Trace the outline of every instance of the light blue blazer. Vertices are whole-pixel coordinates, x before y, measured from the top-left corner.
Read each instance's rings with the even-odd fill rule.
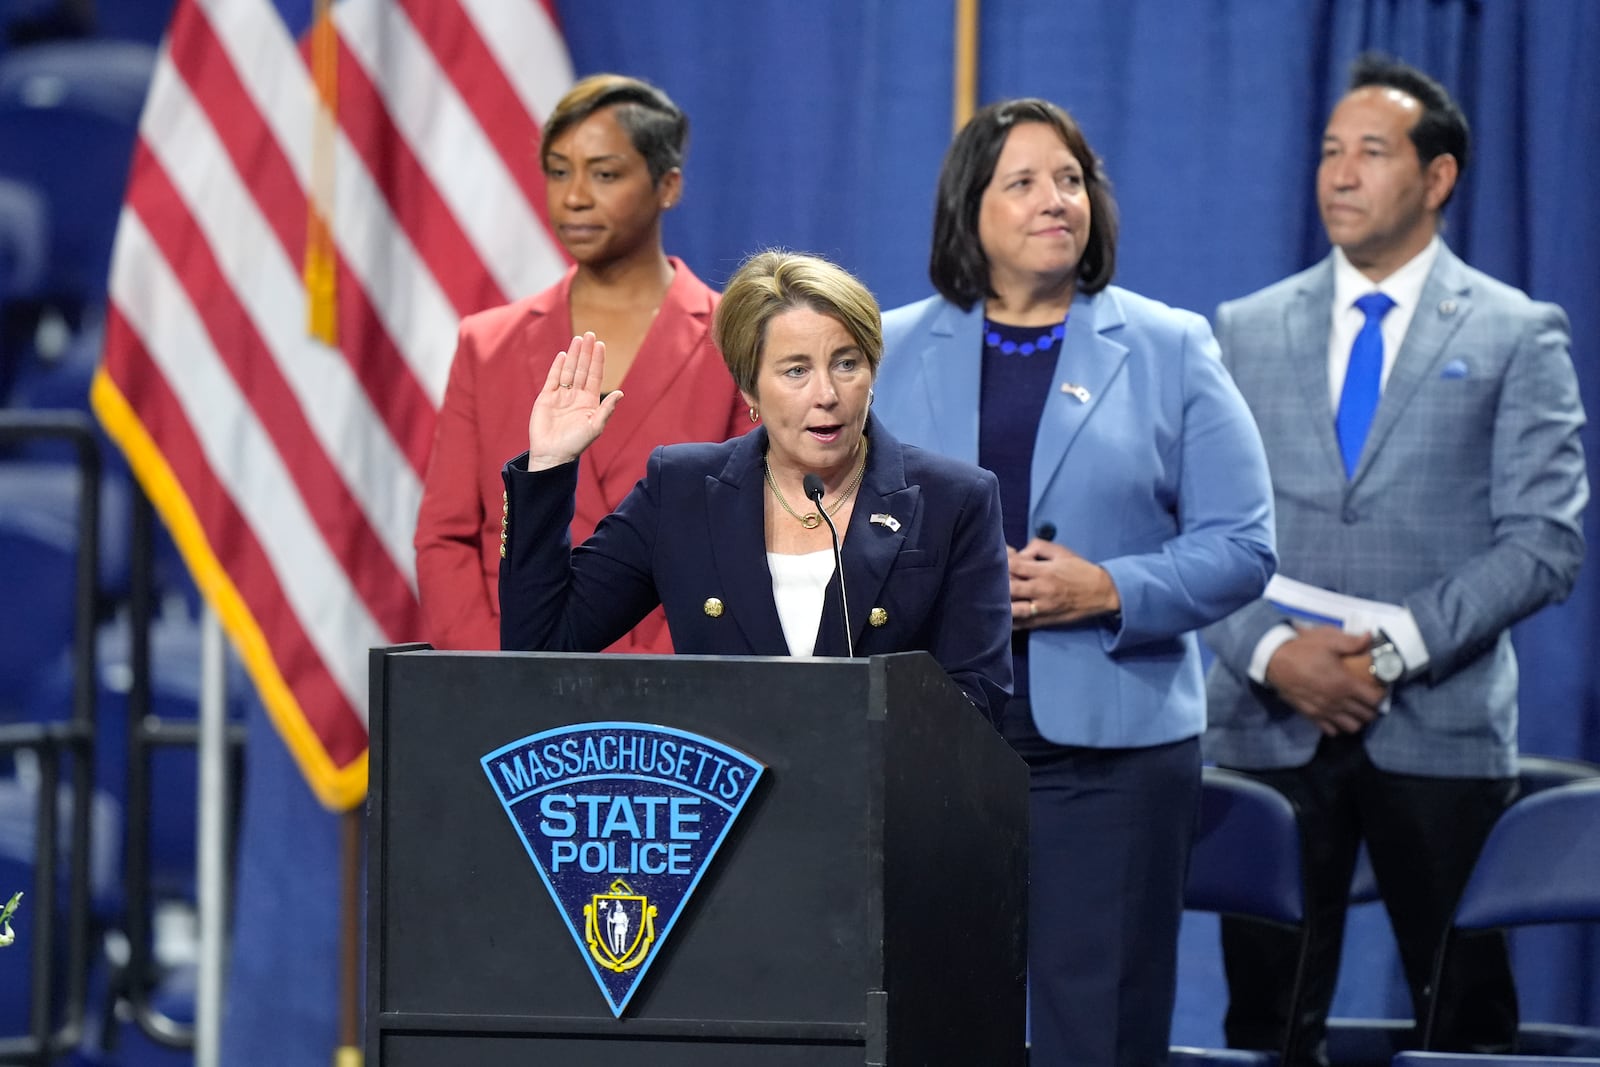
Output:
[[[1470,268],[1443,247],[1428,277],[1389,377],[1353,479],[1346,480],[1336,440],[1326,363],[1335,276],[1331,259],[1217,310],[1217,329],[1226,363],[1256,417],[1271,458],[1283,574],[1340,592],[1402,604],[1412,611],[1430,655],[1427,672],[1394,688],[1391,710],[1367,729],[1363,743],[1372,761],[1385,771],[1432,776],[1501,777],[1515,774],[1517,669],[1508,627],[1571,590],[1584,550],[1580,515],[1589,496],[1579,432],[1584,421],[1564,313]],[[1206,631],[1217,658],[1209,682],[1212,724],[1204,743],[1207,757],[1242,768],[1298,767],[1310,760],[1321,738],[1317,727],[1246,676],[1251,653],[1265,632],[1285,619],[1263,599]]]
[[[1271,491],[1263,449],[1248,410],[1222,367],[1210,329],[1203,318],[1113,287],[1075,298],[1037,434],[1030,480],[1028,530],[1053,523],[1056,542],[1107,569],[1123,602],[1120,618],[1035,630],[1029,646],[1029,677],[1036,728],[1057,744],[1112,748],[1152,746],[1198,736],[1206,725],[1202,669],[1196,631],[1259,596],[1275,567]],[[937,296],[890,312],[884,318],[886,350],[875,386],[874,412],[900,439],[974,463],[978,455],[983,304],[967,312]]]

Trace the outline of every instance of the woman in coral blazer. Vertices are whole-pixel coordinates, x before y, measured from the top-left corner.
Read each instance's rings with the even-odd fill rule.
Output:
[[[576,263],[557,285],[538,294],[464,319],[435,435],[414,541],[426,636],[439,649],[499,648],[498,576],[503,514],[501,467],[527,446],[527,417],[556,353],[576,334],[591,330],[608,338],[612,354],[605,389],[624,387],[631,401],[581,462],[571,536],[581,543],[642,477],[649,454],[656,445],[688,441],[721,441],[750,427],[746,408],[709,333],[717,296],[680,260],[664,255],[660,230],[661,214],[679,200],[687,120],[665,94],[643,82],[612,74],[582,80],[557,106],[545,127],[541,148],[551,226]],[[672,649],[664,615],[657,610],[611,647],[615,651],[669,653]]]

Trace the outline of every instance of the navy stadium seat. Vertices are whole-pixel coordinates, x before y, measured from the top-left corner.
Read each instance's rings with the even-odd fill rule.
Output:
[[[1328,1023],[1328,1053],[1330,1062],[1337,1067],[1376,1067],[1390,1062],[1394,1055],[1414,1041],[1412,1019],[1331,1018]],[[1517,761],[1521,797],[1528,797],[1571,782],[1600,777],[1600,766],[1580,760],[1523,753]],[[1569,1049],[1587,1039],[1585,1033],[1563,1025],[1529,1023],[1520,1028],[1519,1039],[1524,1046],[1532,1048]],[[1352,905],[1379,900],[1376,882],[1364,847],[1359,856],[1350,896]]]
[[[1455,933],[1543,924],[1600,922],[1600,779],[1590,778],[1550,788],[1517,801],[1498,821],[1486,841],[1455,910],[1451,934],[1441,948],[1435,966],[1435,985]],[[1524,1027],[1518,1031],[1518,1050],[1534,1055],[1600,1056],[1600,1030],[1570,1026]],[[1430,1043],[1432,1019],[1424,1028],[1424,1048]]]
[[[0,462],[0,588],[6,591],[5,609],[0,611],[0,721],[24,715],[15,704],[39,671],[73,641],[74,584],[77,562],[77,521],[80,479],[72,464]],[[128,582],[127,527],[130,503],[126,483],[107,479],[100,489],[101,556],[98,586],[103,594],[125,590]]]
[[[88,39],[45,43],[10,52],[0,62],[0,176],[30,184],[44,196],[49,207],[50,245],[45,291],[72,304],[98,300],[105,290],[111,251],[144,97],[154,67],[155,49],[139,43]]]
[[[89,392],[93,377],[99,365],[104,338],[104,312],[100,305],[83,308],[77,330],[70,330],[60,317],[53,319],[61,333],[46,351],[36,344],[21,353],[10,390],[10,406],[21,409],[90,412]],[[14,454],[24,458],[53,459],[70,458],[70,448],[61,442],[41,442],[17,449]],[[122,466],[119,453],[100,435],[104,460]]]
[[[9,402],[13,383],[32,343],[34,318],[33,305],[45,275],[49,250],[48,211],[44,198],[29,184],[0,177],[0,407]]]
[[[49,213],[45,198],[29,183],[0,177],[0,302],[19,295],[33,295],[44,278],[49,258]]]
[[[1292,804],[1281,793],[1250,777],[1218,768],[1204,767],[1199,817],[1185,894],[1185,909],[1262,920],[1299,931],[1302,967],[1306,949],[1299,826]],[[1280,1060],[1280,1051],[1253,1051],[1174,1047],[1169,1054],[1169,1065],[1205,1064],[1269,1067]],[[1300,977],[1297,973],[1291,1003],[1299,998]]]

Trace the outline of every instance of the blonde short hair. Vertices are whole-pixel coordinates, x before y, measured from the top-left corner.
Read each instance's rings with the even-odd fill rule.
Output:
[[[860,349],[874,378],[884,350],[880,309],[870,291],[848,271],[820,257],[781,250],[767,250],[750,256],[727,283],[713,322],[713,337],[739,389],[754,397],[767,324],[780,313],[794,308],[808,308],[838,321]]]

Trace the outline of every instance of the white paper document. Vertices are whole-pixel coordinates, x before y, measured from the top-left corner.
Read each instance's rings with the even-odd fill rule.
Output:
[[[1306,625],[1331,625],[1351,633],[1375,633],[1380,630],[1393,630],[1396,621],[1405,618],[1406,609],[1400,605],[1341,594],[1276,574],[1268,583],[1263,596],[1294,621]]]

